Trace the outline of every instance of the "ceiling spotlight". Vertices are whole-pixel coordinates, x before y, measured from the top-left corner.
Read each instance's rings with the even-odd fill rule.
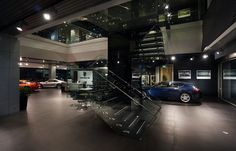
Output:
[[[118,60],[117,63],[118,64],[121,62]]]
[[[175,55],[174,57],[173,55],[171,58],[172,61],[175,61],[176,59]]]
[[[22,59],[24,58],[20,57],[20,61],[24,60]]]
[[[172,16],[170,12],[169,14],[168,12],[167,17],[171,17]]]
[[[155,61],[156,60],[152,60],[153,64]]]
[[[206,55],[205,53],[202,57],[204,58],[202,59],[207,59],[208,57],[207,53]]]
[[[192,57],[191,56],[190,61],[193,61],[195,59]]]
[[[167,3],[165,6],[166,11],[168,8],[169,10],[169,5]]]
[[[221,53],[218,51],[215,53],[218,55]]]
[[[22,63],[17,63],[21,66],[22,66]]]
[[[16,28],[17,30],[22,32],[23,30],[21,27],[17,26]]]
[[[48,13],[44,13],[43,15],[44,19],[48,21],[49,20],[51,20],[51,15]]]
[[[26,63],[24,64],[27,66],[30,64]]]
[[[65,24],[66,24],[66,21],[62,22]]]

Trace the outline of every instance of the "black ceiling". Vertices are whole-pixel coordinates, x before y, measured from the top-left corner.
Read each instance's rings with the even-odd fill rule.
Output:
[[[19,34],[15,27],[19,25],[19,24],[23,24],[24,28],[24,29],[28,30],[43,25],[47,23],[42,18],[42,12],[45,11],[53,11],[54,15],[53,14],[53,19],[58,19],[66,16],[71,14],[85,9],[105,2],[110,0],[1,0],[0,3],[0,20],[1,18],[0,27],[0,32],[3,32],[14,35]]]
[[[0,11],[1,13],[0,18],[1,22],[0,23],[0,30],[5,28],[8,26],[18,22],[19,21],[23,20],[28,17],[32,15],[36,14],[42,10],[43,10],[58,3],[63,0],[1,0],[0,3]]]
[[[22,26],[25,31],[30,30],[48,23],[42,18],[42,12],[47,11],[52,12],[53,16],[53,20],[56,20],[77,12],[78,12],[96,5],[106,2],[111,0],[0,0],[0,20],[1,18],[0,27],[0,32],[2,32],[14,35],[16,35],[20,32],[16,30],[16,26]],[[151,9],[147,6],[148,10],[145,10],[147,5],[156,4],[160,3],[161,4],[166,3],[170,4],[171,10],[176,10],[184,8],[191,6],[197,6],[199,3],[199,1],[207,1],[205,0],[132,0],[133,2],[137,2],[141,4],[145,7],[143,8],[138,8],[138,10],[141,9],[150,13]],[[109,12],[110,17],[120,17],[121,14],[116,14],[118,13],[113,14],[111,10]],[[123,11],[125,11],[125,5],[123,6]],[[118,8],[118,10],[122,10],[122,8]],[[137,21],[141,23],[141,20]],[[124,18],[129,17],[125,16]],[[146,22],[144,19],[144,23]],[[92,22],[95,23],[97,22]]]
[[[152,26],[157,24],[160,26],[166,26],[166,22],[158,22],[158,16],[163,14],[167,15],[164,8],[165,4],[169,4],[169,8],[168,12],[172,14],[172,16],[168,24],[180,24],[194,21],[201,20],[206,10],[206,0],[132,0],[132,1],[103,10],[89,15],[85,16],[88,20],[90,22],[109,31],[122,31],[126,32],[130,30],[135,30],[138,28],[142,28],[146,26]],[[182,9],[191,9],[191,16],[184,18],[178,18],[178,11]]]

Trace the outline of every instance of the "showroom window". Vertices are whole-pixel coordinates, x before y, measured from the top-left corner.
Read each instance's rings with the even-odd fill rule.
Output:
[[[223,63],[222,66],[222,98],[236,105],[236,59],[232,60],[230,60]]]

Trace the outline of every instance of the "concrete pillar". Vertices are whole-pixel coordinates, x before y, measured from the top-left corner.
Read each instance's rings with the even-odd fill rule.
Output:
[[[6,115],[20,111],[19,110],[19,68],[18,64],[19,58],[19,43],[17,39],[13,37],[4,34],[0,34],[0,77],[1,81],[0,88],[0,116]]]
[[[56,66],[54,65],[50,65],[49,68],[49,79],[56,79]]]

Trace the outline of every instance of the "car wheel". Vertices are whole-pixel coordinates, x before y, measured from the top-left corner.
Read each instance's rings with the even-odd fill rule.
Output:
[[[191,96],[187,93],[182,93],[180,96],[180,100],[185,103],[187,103],[191,101]]]

